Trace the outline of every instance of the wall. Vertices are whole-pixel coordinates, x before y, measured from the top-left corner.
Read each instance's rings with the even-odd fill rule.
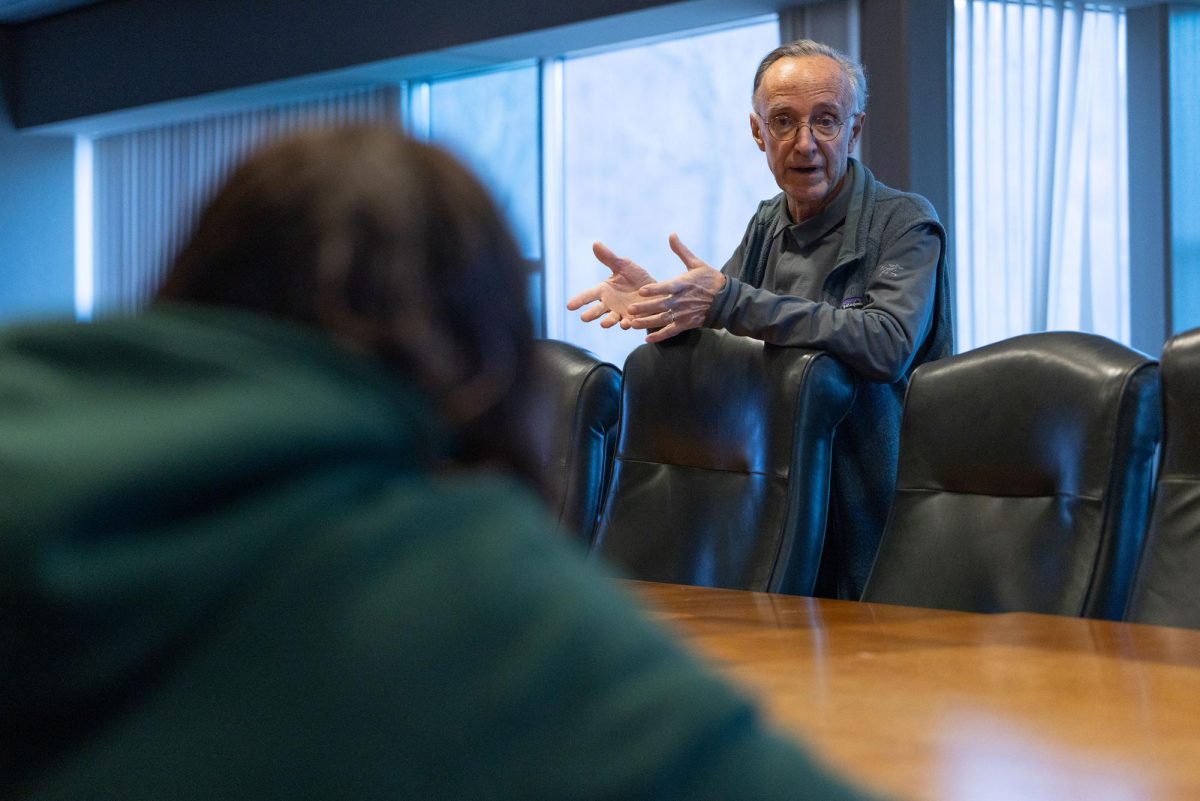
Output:
[[[863,144],[863,158],[882,182],[923,195],[934,205],[952,240],[953,204],[951,116],[952,80],[951,62],[953,9],[950,0],[861,0],[861,33],[860,54],[870,82],[871,96]]]
[[[72,138],[63,136],[31,136],[15,132],[4,107],[0,103],[0,322],[50,315],[70,316],[74,308],[74,146]],[[7,88],[8,71],[0,68],[0,88]],[[0,34],[0,54],[11,52],[5,37]]]
[[[1130,141],[1129,154],[1130,271],[1130,323],[1131,345],[1148,354],[1158,354],[1168,333],[1170,215],[1169,172],[1170,125],[1164,125],[1148,131],[1134,121],[1166,119],[1169,98],[1166,53],[1161,44],[1166,38],[1167,10],[1164,5],[1130,9],[1127,13],[1127,97]]]

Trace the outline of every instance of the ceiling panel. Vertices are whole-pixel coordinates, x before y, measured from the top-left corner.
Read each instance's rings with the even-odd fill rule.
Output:
[[[101,0],[0,0],[0,24],[14,24],[21,23],[80,7],[94,4]]]

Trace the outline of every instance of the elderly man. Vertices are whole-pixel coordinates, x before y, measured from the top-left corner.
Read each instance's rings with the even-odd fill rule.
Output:
[[[762,60],[755,75],[749,128],[782,192],[759,206],[740,245],[719,272],[700,260],[672,233],[668,243],[687,269],[676,278],[659,282],[636,264],[596,242],[594,255],[613,272],[606,281],[569,299],[568,309],[586,308],[580,319],[650,331],[647,342],[660,342],[689,329],[711,326],[774,344],[828,350],[861,377],[854,406],[839,430],[834,446],[830,514],[817,594],[858,599],[874,559],[894,489],[900,415],[908,377],[916,366],[952,352],[951,300],[947,290],[945,233],[927,199],[881,185],[866,167],[849,156],[862,131],[867,92],[862,68],[836,49],[805,39],[777,48]]]

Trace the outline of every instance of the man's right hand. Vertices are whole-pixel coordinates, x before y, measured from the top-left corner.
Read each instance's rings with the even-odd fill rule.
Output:
[[[579,317],[584,323],[599,319],[602,327],[608,328],[620,323],[623,328],[630,328],[632,317],[629,313],[629,305],[648,300],[637,292],[641,287],[657,282],[647,271],[629,259],[616,256],[613,252],[600,242],[594,242],[593,252],[597,259],[611,270],[612,274],[609,278],[593,287],[570,298],[567,303],[567,308],[572,311],[593,303]]]

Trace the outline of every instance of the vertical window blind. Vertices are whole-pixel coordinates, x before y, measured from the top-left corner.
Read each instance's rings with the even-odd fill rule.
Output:
[[[93,273],[90,280],[92,308],[79,308],[79,316],[86,317],[130,313],[146,302],[158,285],[174,257],[189,236],[198,213],[216,187],[249,151],[282,135],[318,126],[398,119],[398,88],[382,85],[341,92],[294,103],[244,111],[152,129],[101,137],[92,142]]]
[[[1130,337],[1128,179],[1124,11],[1119,9],[1053,0],[1026,3],[1018,0],[955,0],[955,207],[958,349],[965,350],[1022,333],[1059,329],[1089,331],[1127,343]]]

